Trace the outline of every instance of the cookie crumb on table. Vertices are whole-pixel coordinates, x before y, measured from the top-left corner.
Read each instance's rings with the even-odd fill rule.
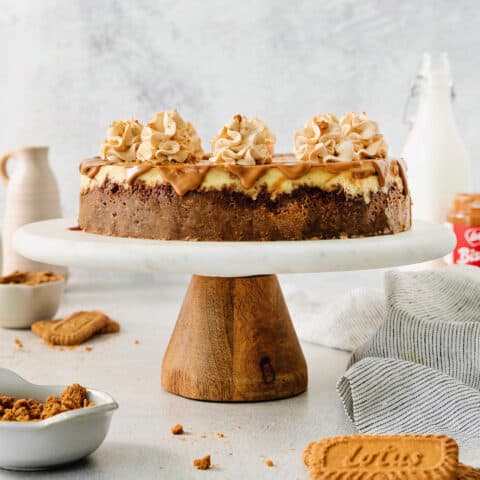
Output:
[[[211,466],[211,459],[210,455],[208,455],[201,458],[197,459],[194,460],[193,464],[197,469],[202,470],[206,470],[210,468]]]
[[[220,438],[224,438],[224,434],[220,432],[218,434],[217,432],[217,437]]]
[[[272,460],[269,459],[265,461],[265,465],[269,467],[274,467],[274,464]]]
[[[138,339],[135,339],[134,342],[134,344],[138,345],[140,342]]]
[[[85,351],[89,351],[88,352],[93,350],[93,347],[91,346],[85,346]]]
[[[183,427],[181,424],[177,424],[171,428],[171,433],[174,435],[180,435],[184,433]]]
[[[19,340],[21,339],[15,338],[14,340],[14,344],[20,349],[24,348],[23,347],[23,343]]]

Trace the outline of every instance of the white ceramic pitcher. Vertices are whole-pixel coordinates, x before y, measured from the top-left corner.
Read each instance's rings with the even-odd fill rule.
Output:
[[[4,275],[16,270],[38,271],[49,270],[61,274],[66,274],[66,269],[29,260],[15,252],[12,246],[12,238],[15,230],[26,224],[43,220],[60,217],[61,213],[58,187],[57,182],[48,162],[48,146],[25,146],[3,155],[0,159],[0,177],[7,186],[7,194],[3,228],[3,266],[2,270]],[[7,164],[10,159],[15,159],[17,165],[11,177],[7,174]]]

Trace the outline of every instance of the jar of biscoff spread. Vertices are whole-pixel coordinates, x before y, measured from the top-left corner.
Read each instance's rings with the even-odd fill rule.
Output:
[[[480,194],[468,194],[464,193],[455,195],[453,203],[453,207],[447,215],[447,221],[451,223],[457,240],[456,246],[452,253],[451,259],[454,264],[472,265],[480,267]]]

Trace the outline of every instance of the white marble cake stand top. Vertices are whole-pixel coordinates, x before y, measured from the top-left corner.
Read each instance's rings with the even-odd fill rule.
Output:
[[[14,238],[14,246],[24,257],[51,264],[94,269],[125,271],[177,273],[192,273],[201,275],[230,277],[278,273],[298,273],[357,270],[396,266],[417,263],[434,259],[449,253],[454,247],[455,238],[446,226],[417,221],[411,231],[393,235],[354,239],[264,242],[212,242],[166,241],[110,237],[68,230],[77,224],[74,219],[54,219],[26,225],[17,231]]]

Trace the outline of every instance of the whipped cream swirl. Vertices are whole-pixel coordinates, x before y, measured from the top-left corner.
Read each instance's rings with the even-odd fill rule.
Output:
[[[102,143],[100,155],[103,159],[115,162],[133,162],[136,160],[137,152],[141,142],[141,134],[143,127],[141,123],[136,120],[132,119],[130,120],[116,121],[112,122],[107,131],[107,139]]]
[[[376,122],[369,120],[363,112],[360,116],[354,113],[347,113],[339,120],[332,114],[315,115],[305,124],[304,128],[296,132],[294,136],[295,142],[295,155],[299,161],[310,161],[323,163],[352,161],[366,159],[385,159],[388,154],[388,148]]]
[[[199,136],[190,122],[185,122],[175,109],[169,111],[156,113],[152,121],[147,124],[143,129],[141,133],[141,144],[138,150],[137,155],[139,160],[159,164],[172,162],[181,163],[193,163],[201,160],[204,154]]]
[[[234,163],[240,165],[245,165],[268,164],[272,162],[276,137],[268,128],[265,124],[256,117],[249,119],[245,116],[237,114],[218,132],[211,142],[212,150],[212,161],[219,163]]]

